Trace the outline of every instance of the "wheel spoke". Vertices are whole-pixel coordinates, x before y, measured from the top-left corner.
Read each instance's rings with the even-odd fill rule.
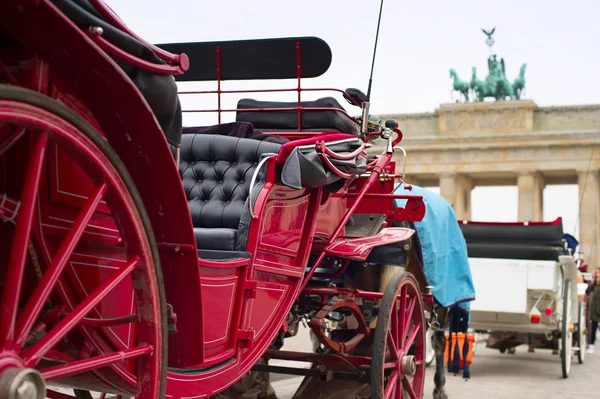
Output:
[[[397,321],[399,322],[400,327],[396,336],[402,337],[398,342],[398,350],[404,349],[403,342],[403,338],[405,336],[404,326],[404,322],[402,318],[405,314],[406,309],[407,291],[407,286],[402,286],[400,293],[401,298],[400,299],[400,305],[398,309],[398,315],[397,317],[401,319]]]
[[[398,336],[400,324],[399,323],[399,311],[395,306],[397,302],[398,301],[394,301],[394,305],[390,311],[390,328],[387,330],[394,336]]]
[[[27,304],[17,323],[17,332],[16,349],[19,349],[26,339],[34,323],[65,267],[84,232],[87,225],[94,214],[108,187],[108,183],[101,183],[96,187],[77,217],[57,252],[55,257]]]
[[[417,397],[412,386],[411,385],[406,376],[404,376],[404,377],[402,380],[403,391],[406,390],[408,394],[411,399],[417,399]]]
[[[88,359],[72,362],[66,365],[55,366],[41,371],[42,376],[48,381],[78,374],[91,370],[103,367],[123,361],[137,358],[152,353],[153,349],[149,344],[141,347],[125,350],[115,353],[93,357]]]
[[[420,330],[421,325],[419,324],[415,324],[408,338],[404,347],[407,351],[408,351],[414,342],[415,339]]]
[[[392,355],[392,359],[394,360],[398,360],[400,355],[395,341],[392,332],[388,332],[387,337],[387,341],[389,349]]]
[[[97,318],[83,318],[80,325],[91,327],[110,327],[114,326],[127,324],[134,323],[138,320],[137,314],[132,314],[130,315],[113,318],[95,319]]]
[[[398,386],[397,381],[398,383],[398,377],[399,375],[397,370],[394,370],[391,374],[388,379],[388,383],[385,387],[384,394],[384,399],[389,399],[393,398]]]
[[[412,319],[412,317],[414,310],[416,302],[416,298],[413,298],[408,306],[408,309],[404,315],[401,321],[403,324],[403,329],[402,327],[403,334],[400,338],[400,340],[404,340],[406,336],[409,326],[409,324]]]
[[[36,205],[36,201],[46,152],[47,136],[46,132],[39,132],[35,138],[35,142],[32,149],[25,177],[23,190],[16,220],[16,225],[14,233],[3,294],[0,303],[0,346],[8,350],[12,349],[15,332],[16,317],[27,256],[27,251]]]
[[[127,276],[138,266],[140,262],[139,258],[135,257],[127,262],[118,272],[108,279],[86,298],[62,320],[47,334],[41,339],[33,345],[23,354],[24,362],[26,367],[33,367],[41,360],[42,356],[65,336],[103,299]]]
[[[25,128],[21,128],[23,129],[18,129],[16,130],[11,134],[3,140],[0,143],[0,156],[1,156],[9,150],[12,145],[16,142],[25,134],[26,130]]]

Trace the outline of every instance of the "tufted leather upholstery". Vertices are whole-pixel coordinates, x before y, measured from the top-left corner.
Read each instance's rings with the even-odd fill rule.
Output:
[[[280,144],[250,139],[219,135],[197,134],[184,134],[182,138],[179,170],[187,197],[197,242],[199,249],[213,250],[244,251],[246,246],[248,222],[248,201],[250,182],[257,165],[263,154],[279,152]]]

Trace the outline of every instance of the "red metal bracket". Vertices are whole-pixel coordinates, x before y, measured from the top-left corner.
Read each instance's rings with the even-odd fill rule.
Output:
[[[426,208],[423,200],[408,199],[406,204],[404,208],[400,207],[396,208],[393,213],[393,218],[398,222],[406,221],[404,220],[415,222],[422,221],[424,217],[426,212]]]
[[[247,280],[245,284],[246,299],[255,299],[256,297],[257,290],[258,286],[258,282],[253,280]]]
[[[250,328],[247,330],[239,330],[238,328],[236,335],[236,339],[239,341],[238,344],[241,348],[253,349],[255,340],[256,333],[254,329]]]

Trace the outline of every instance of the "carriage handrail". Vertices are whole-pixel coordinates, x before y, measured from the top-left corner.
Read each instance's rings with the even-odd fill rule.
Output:
[[[183,113],[218,113],[218,123],[221,123],[220,117],[221,113],[228,112],[274,112],[295,111],[299,112],[306,111],[332,111],[342,114],[353,122],[359,125],[356,117],[350,115],[343,109],[332,107],[308,107],[302,106],[299,100],[297,107],[273,108],[246,108],[224,109],[220,109],[220,94],[236,94],[259,93],[277,93],[294,92],[309,91],[313,92],[320,91],[333,91],[348,95],[344,90],[332,88],[282,88],[280,89],[259,89],[237,90],[225,90],[185,91],[179,91],[177,95],[208,94],[216,94],[219,96],[217,109],[194,109],[182,110]],[[299,132],[302,130],[300,122],[297,126]]]
[[[297,92],[299,88],[279,88],[275,89],[258,89],[236,90],[200,90],[184,91],[180,91],[177,93],[181,95],[192,94],[238,94],[246,93],[269,92]],[[349,94],[344,90],[339,89],[335,88],[300,88],[300,91],[331,91],[338,92],[344,95],[349,96]],[[360,106],[360,104],[354,103],[355,106]]]
[[[403,170],[401,180],[404,181],[405,181],[406,169],[406,162],[407,154],[404,148],[400,146],[396,146],[392,148],[394,151],[398,150],[398,149],[402,151],[403,155]]]
[[[252,203],[253,193],[254,187],[260,170],[266,161],[267,162],[270,158],[278,157],[278,154],[272,153],[264,157],[258,164],[253,174],[250,182],[248,200],[248,204],[250,216],[252,220],[256,219],[256,216],[253,211],[253,207]]]
[[[199,113],[206,112],[204,113],[213,112],[258,112],[271,111],[275,112],[288,111],[295,111],[299,110],[306,111],[333,111],[341,113],[352,120],[352,121],[356,122],[356,118],[352,117],[343,110],[337,108],[331,107],[304,107],[300,106],[300,107],[273,108],[250,108],[228,109],[204,109],[184,110],[183,112],[193,113],[191,112]]]
[[[302,78],[301,49],[301,45],[299,41],[296,44],[296,71],[297,87],[284,89],[260,89],[238,90],[221,90],[221,83],[222,79],[221,72],[221,46],[216,46],[216,72],[217,90],[199,91],[182,91],[177,94],[181,95],[192,94],[217,94],[217,110],[188,110],[182,112],[216,112],[218,116],[218,123],[221,124],[221,112],[230,112],[251,111],[246,109],[224,110],[221,109],[221,94],[258,93],[263,92],[267,93],[280,92],[297,92],[297,107],[287,109],[275,108],[273,109],[269,108],[257,109],[257,111],[298,111],[298,124],[297,122],[298,131],[301,131],[302,111],[311,109],[302,106],[301,95],[302,91],[332,91],[342,93],[344,98],[353,105],[360,107],[363,104],[358,104],[350,94],[343,90],[332,88],[303,88],[301,84]],[[323,111],[327,110],[342,113],[352,121],[356,123],[356,119],[348,114],[343,110],[332,107],[323,107],[320,109],[315,108],[311,110],[318,111]]]
[[[177,55],[166,51],[146,41],[129,29],[126,25],[110,7],[102,0],[89,0],[93,7],[112,25],[126,33],[134,38],[149,48],[160,58],[164,61],[180,65],[182,72],[179,73],[185,72],[189,67],[189,61],[186,54]]]
[[[324,141],[318,141],[315,145],[316,150],[322,155],[326,156],[330,156],[332,158],[340,160],[349,160],[359,156],[362,152],[363,153],[366,147],[366,143],[362,142],[358,149],[350,153],[346,154],[340,154],[333,151],[328,148]]]
[[[88,31],[90,37],[98,46],[111,55],[121,60],[138,68],[146,70],[154,73],[163,74],[182,74],[189,66],[189,62],[185,53],[180,56],[178,65],[167,65],[150,62],[135,56],[123,50],[107,40],[102,36],[104,32],[101,27],[91,26]]]

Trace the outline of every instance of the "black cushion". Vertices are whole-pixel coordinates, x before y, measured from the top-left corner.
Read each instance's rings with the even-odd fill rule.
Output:
[[[247,210],[250,181],[263,153],[279,153],[280,144],[263,141],[219,135],[197,134],[184,134],[182,138],[179,170],[187,197],[197,242],[199,249],[228,250],[245,250],[234,244],[240,240],[245,243],[246,237],[240,237],[238,233],[240,222]],[[247,227],[243,233],[247,234]]]
[[[330,110],[324,111],[301,111],[302,119],[301,130],[335,130],[357,136],[359,132],[358,125],[341,112]],[[258,129],[267,129],[298,130],[298,113],[295,111],[238,111],[236,114],[236,120],[250,122]],[[260,101],[252,99],[243,99],[238,102],[237,109],[244,109],[275,108],[293,108],[297,107],[297,102],[278,102]],[[301,102],[301,107],[321,107],[336,108],[341,110],[345,109],[332,97],[326,97],[313,101],[305,101]]]
[[[229,251],[213,250],[209,250],[199,249],[197,252],[200,259],[212,261],[228,261],[242,259],[249,259],[252,257],[251,253],[243,251]]]
[[[194,232],[196,240],[197,246],[199,248],[211,250],[234,251],[237,233],[237,229],[223,228],[200,228],[194,227]]]

